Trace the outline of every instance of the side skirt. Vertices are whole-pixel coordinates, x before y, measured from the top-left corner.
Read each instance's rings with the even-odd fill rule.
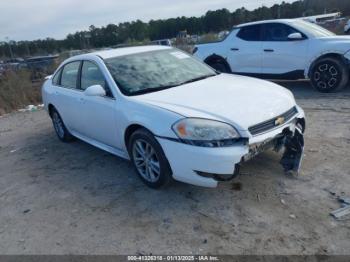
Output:
[[[73,136],[87,143],[100,149],[108,152],[112,154],[127,160],[130,160],[129,155],[125,153],[125,152],[121,150],[104,144],[92,139],[86,137],[76,132],[72,132],[70,131]]]
[[[294,80],[305,79],[304,72],[303,70],[297,70],[293,71],[281,74],[272,74],[246,73],[234,72],[234,74],[248,76],[265,79],[284,80]]]

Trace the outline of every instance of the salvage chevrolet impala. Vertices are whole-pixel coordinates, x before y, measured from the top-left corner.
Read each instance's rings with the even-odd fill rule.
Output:
[[[305,128],[304,112],[296,103],[291,92],[273,83],[248,77],[219,73],[185,53],[171,47],[147,46],[124,48],[98,52],[72,57],[61,64],[52,77],[48,78],[42,88],[44,104],[52,120],[54,128],[60,141],[68,142],[77,138],[118,156],[132,161],[137,173],[144,183],[153,188],[158,188],[167,184],[173,179],[200,186],[216,187],[219,181],[225,181],[231,179],[238,174],[241,163],[268,149],[283,150],[281,164],[286,172],[299,172],[304,146],[303,135]]]

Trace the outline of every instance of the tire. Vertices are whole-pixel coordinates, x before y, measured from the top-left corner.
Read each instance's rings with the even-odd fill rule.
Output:
[[[315,63],[312,67],[310,72],[310,76],[311,82],[314,88],[323,93],[328,93],[338,91],[342,89],[347,85],[349,78],[349,69],[345,63],[339,59],[330,57],[321,59]]]
[[[51,113],[51,117],[54,129],[58,138],[63,142],[70,142],[74,140],[74,138],[67,129],[61,117],[57,111],[56,109],[53,109]]]
[[[230,71],[227,65],[223,62],[218,61],[218,62],[209,63],[209,67],[210,66],[216,70],[222,73],[230,73]]]
[[[130,157],[136,171],[139,176],[144,183],[151,188],[156,189],[164,187],[168,185],[172,180],[172,174],[170,166],[168,161],[160,145],[153,135],[153,134],[146,130],[142,128],[135,131],[131,136],[129,140],[128,147]]]

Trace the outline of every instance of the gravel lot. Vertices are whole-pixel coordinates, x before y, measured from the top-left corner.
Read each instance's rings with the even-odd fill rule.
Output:
[[[280,156],[273,152],[267,152],[243,166],[241,175],[235,180],[221,184],[215,189],[200,188],[176,182],[166,190],[156,191],[146,188],[135,174],[131,164],[80,141],[65,145],[56,138],[47,113],[43,111],[10,114],[0,118],[0,254],[204,254],[350,254],[350,220],[336,221],[328,212],[341,207],[333,194],[350,196],[350,89],[336,94],[320,94],[313,90],[307,82],[281,83],[290,89],[295,95],[299,104],[305,109],[307,116],[306,148],[302,174],[298,179],[287,178],[278,163]]]

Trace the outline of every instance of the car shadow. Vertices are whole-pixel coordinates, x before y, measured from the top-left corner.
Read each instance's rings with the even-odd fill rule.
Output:
[[[154,190],[145,186],[137,176],[131,164],[126,161],[78,140],[72,143],[62,143],[56,137],[52,128],[48,127],[30,137],[28,146],[18,153],[19,158],[24,159],[26,165],[32,163],[31,169],[22,172],[20,198],[25,199],[26,207],[30,209],[30,214],[26,216],[26,223],[31,225],[31,230],[43,228],[52,233],[51,237],[60,239],[81,237],[105,244],[112,238],[121,239],[124,235],[131,239],[143,239],[145,235],[158,239],[163,236],[172,240],[179,236],[183,239],[200,239],[200,243],[206,239],[225,239],[234,238],[234,242],[244,235],[251,237],[247,230],[256,223],[260,223],[263,217],[273,213],[279,202],[279,193],[285,189],[282,182],[285,178],[278,163],[279,157],[272,153],[263,154],[243,166],[241,175],[231,181],[221,183],[217,188],[204,188],[176,182],[161,190]],[[269,224],[260,225],[254,229],[256,234],[262,234]],[[275,218],[271,218],[271,225],[275,224]],[[56,225],[48,227],[50,223]]]
[[[150,189],[139,179],[131,163],[92,146],[78,139],[72,143],[62,143],[55,136],[54,131],[47,129],[49,133],[45,135],[41,134],[38,138],[32,137],[31,141],[36,143],[30,145],[24,153],[31,154],[34,158],[28,155],[23,157],[32,161],[36,161],[36,171],[32,185],[36,186],[41,195],[47,194],[61,196],[70,196],[70,199],[64,199],[74,205],[95,212],[111,212],[118,216],[122,210],[127,210],[133,214],[142,211],[163,213],[167,210],[179,209],[196,210],[198,206],[203,204],[205,209],[210,206],[216,206],[221,197],[242,197],[249,192],[254,192],[263,184],[267,188],[274,187],[283,176],[282,169],[278,163],[279,159],[275,154],[269,152],[243,165],[242,174],[237,179],[219,184],[218,188],[206,188],[190,185],[175,181],[166,188],[159,190]],[[233,189],[233,183],[239,183],[244,185],[244,193]],[[276,170],[270,175],[268,170]],[[252,179],[253,175],[257,179]]]

